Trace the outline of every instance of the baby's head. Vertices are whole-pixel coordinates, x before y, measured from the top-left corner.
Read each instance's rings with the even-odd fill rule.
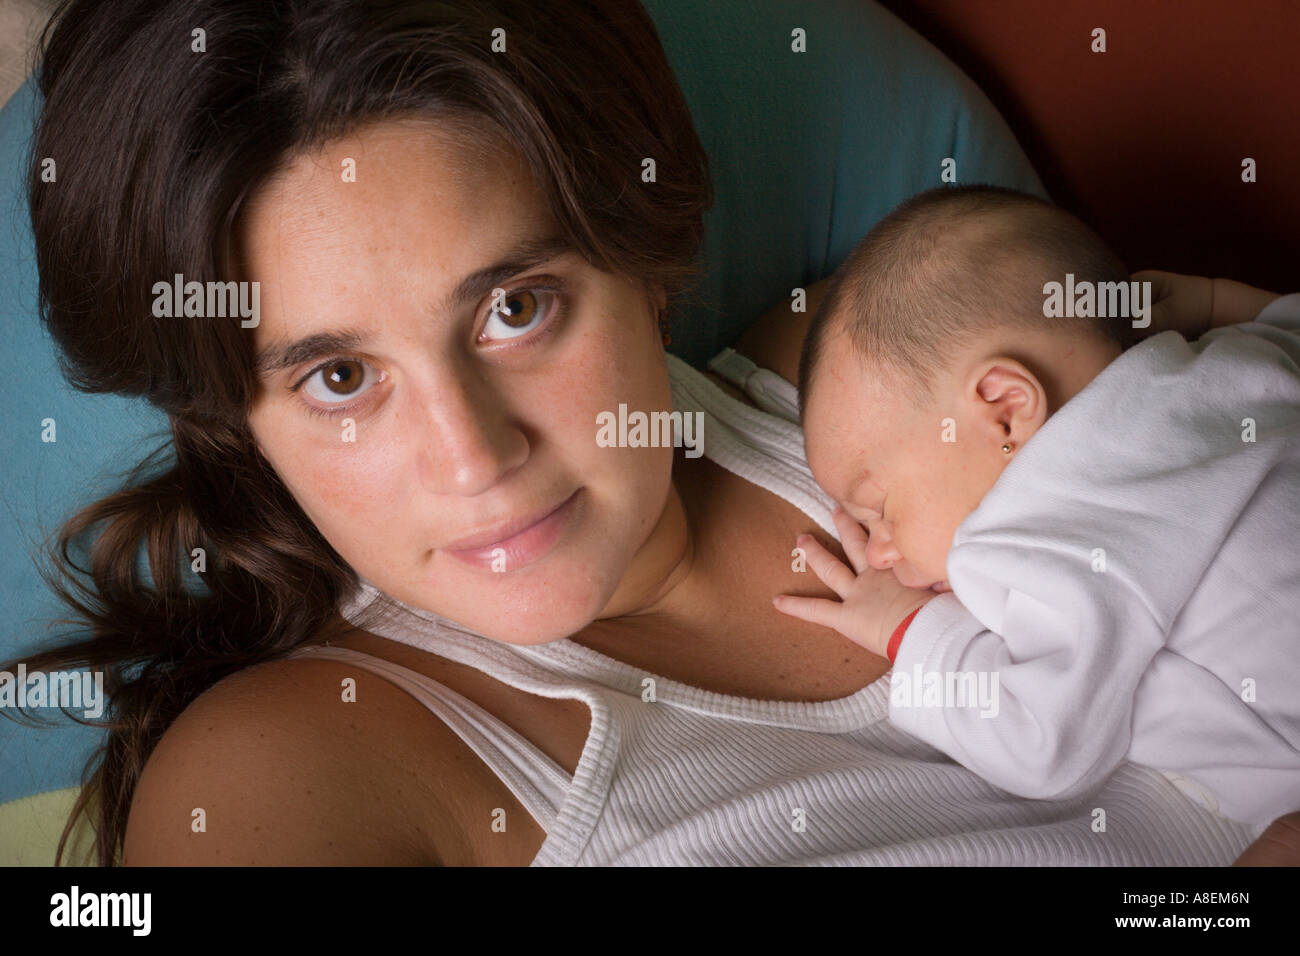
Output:
[[[1009,463],[1046,420],[1134,341],[1130,318],[1046,318],[1044,285],[1051,282],[1129,282],[1127,269],[1094,232],[1075,217],[1038,198],[993,186],[939,187],[912,198],[890,213],[866,236],[836,272],[807,334],[800,366],[800,403],[809,465],[821,486],[870,531],[869,562],[878,569],[892,568],[902,585],[946,590],[946,560],[957,526],[976,508]]]

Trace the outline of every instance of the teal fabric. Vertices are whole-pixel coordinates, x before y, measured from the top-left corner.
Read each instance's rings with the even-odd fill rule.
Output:
[[[1045,195],[1042,185],[1002,119],[978,89],[937,51],[888,12],[867,0],[645,0],[682,85],[711,161],[717,200],[708,216],[703,278],[692,301],[673,312],[673,351],[699,366],[731,342],[763,311],[832,271],[876,221],[905,197],[941,182],[941,162],[952,157],[958,182],[991,182]],[[43,622],[62,613],[35,571],[30,547],[76,509],[120,485],[120,474],[142,458],[166,427],[165,417],[142,402],[76,393],[62,380],[50,342],[38,323],[32,242],[22,190],[35,98],[30,81],[0,112],[0,326],[11,355],[0,384],[5,416],[0,433],[5,462],[0,530],[9,546],[0,551],[0,581],[10,624],[0,635],[0,660],[28,652],[53,632]],[[99,733],[77,725],[36,732],[0,719],[0,802],[75,784]],[[56,442],[41,441],[42,421],[56,422]],[[804,30],[807,52],[792,51],[792,30]]]
[[[733,341],[759,314],[833,271],[873,225],[898,203],[922,190],[940,185],[943,159],[954,158],[958,182],[1004,185],[1047,197],[1042,185],[1005,123],[979,89],[931,45],[885,9],[867,0],[642,0],[656,22],[710,159],[718,199],[706,219],[705,274],[699,289],[700,301],[673,314],[673,352],[699,366]],[[803,29],[807,52],[792,52],[792,30]]]
[[[0,662],[34,651],[71,628],[45,623],[64,614],[63,607],[46,588],[35,567],[32,554],[44,538],[79,507],[119,488],[123,474],[161,442],[167,431],[167,417],[142,401],[75,392],[61,376],[53,344],[37,317],[37,278],[24,187],[24,171],[35,106],[34,83],[29,80],[0,112],[0,336],[9,350],[4,375],[0,377],[0,407],[6,411],[0,430],[0,459],[3,463],[0,509],[0,586],[7,623],[0,633]],[[58,729],[32,729],[0,716],[0,802],[78,783],[80,771],[99,739],[99,732],[64,719],[48,707],[41,714],[59,717]],[[41,440],[48,419],[53,419],[55,442]]]

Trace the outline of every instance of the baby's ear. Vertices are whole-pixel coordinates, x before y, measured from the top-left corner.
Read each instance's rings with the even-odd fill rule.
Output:
[[[982,361],[973,374],[973,391],[976,397],[976,417],[990,426],[990,434],[1000,440],[1005,436],[1022,443],[1028,440],[1046,418],[1047,398],[1044,387],[1032,371],[1015,359],[1002,356]]]
[[[976,391],[980,398],[987,403],[991,403],[1019,397],[1016,393],[1024,394],[1028,381],[1034,377],[1015,360],[1003,358],[998,358],[982,364],[986,366],[978,377]]]

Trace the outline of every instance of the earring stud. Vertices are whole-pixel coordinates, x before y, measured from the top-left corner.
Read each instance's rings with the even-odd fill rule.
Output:
[[[1002,451],[1007,454],[1011,453],[1013,447],[1011,443],[1004,443],[1002,446]]]

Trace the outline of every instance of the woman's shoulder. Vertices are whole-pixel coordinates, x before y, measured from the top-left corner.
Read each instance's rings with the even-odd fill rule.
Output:
[[[225,678],[196,698],[166,731],[147,762],[133,795],[123,855],[127,865],[376,865],[440,863],[462,830],[454,802],[437,785],[463,745],[448,727],[429,716],[419,703],[388,682],[332,660],[280,659],[248,667]],[[344,677],[356,680],[356,694],[344,694]]]

